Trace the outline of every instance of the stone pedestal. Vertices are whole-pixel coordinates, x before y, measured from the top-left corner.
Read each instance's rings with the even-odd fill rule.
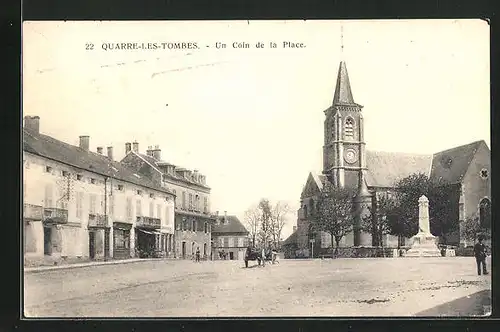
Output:
[[[436,237],[430,233],[428,198],[422,195],[419,200],[419,231],[416,235],[412,237],[413,243],[411,249],[407,251],[405,257],[441,257],[441,253],[436,243]]]
[[[413,242],[412,248],[406,252],[405,257],[441,257],[441,253],[439,249],[436,244],[436,237],[429,233],[420,232],[412,238]]]

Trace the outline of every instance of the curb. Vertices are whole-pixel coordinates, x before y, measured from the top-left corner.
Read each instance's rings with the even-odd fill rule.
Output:
[[[62,265],[52,266],[46,266],[36,267],[24,268],[24,273],[35,273],[40,272],[57,270],[66,269],[70,269],[88,267],[108,265],[125,264],[150,261],[156,261],[169,260],[171,259],[157,258],[143,258],[141,259],[129,259],[110,261],[96,262],[82,263]]]

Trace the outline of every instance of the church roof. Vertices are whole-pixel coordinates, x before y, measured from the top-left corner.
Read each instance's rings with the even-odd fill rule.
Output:
[[[456,183],[460,183],[463,177],[467,171],[477,150],[483,145],[487,148],[486,143],[482,140],[463,145],[436,153],[433,158],[430,178],[440,178],[446,182],[451,184]]]
[[[337,78],[336,86],[333,101],[333,105],[358,105],[354,101],[351,88],[348,74],[346,64],[344,61],[341,61],[339,67]]]
[[[285,246],[295,244],[297,243],[297,231],[294,231],[283,243],[282,245]]]
[[[366,173],[366,184],[370,187],[393,187],[395,182],[414,173],[421,173],[429,175],[432,161],[432,155],[413,154],[393,152],[372,151],[366,150],[366,163],[368,170]]]

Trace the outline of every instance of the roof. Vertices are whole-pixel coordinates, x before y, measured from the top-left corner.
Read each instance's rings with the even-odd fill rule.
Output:
[[[43,134],[34,134],[23,127],[23,150],[27,152],[31,153],[91,172],[105,176],[113,177],[113,178],[173,195],[170,191],[155,184],[150,180],[143,176],[139,176],[119,162],[111,160],[106,156],[91,151],[87,151],[77,146],[72,145]]]
[[[486,143],[482,140],[471,143],[446,150],[434,154],[432,162],[432,168],[429,176],[434,179],[440,178],[449,184],[460,183],[463,177],[467,171],[477,150],[484,144],[487,148]]]
[[[297,236],[298,238],[297,230],[296,230],[284,241],[282,245],[285,246],[295,244],[297,243]]]
[[[232,215],[226,216],[220,216],[216,218],[217,222],[213,225],[211,230],[212,234],[215,233],[241,233],[248,234],[249,232],[236,216]]]
[[[366,183],[369,187],[393,187],[397,181],[410,175],[416,173],[422,173],[429,176],[432,160],[432,155],[414,154],[391,152],[372,151],[366,150],[366,164],[368,169],[365,175]]]
[[[136,154],[156,169],[158,170],[159,167],[164,166],[176,166],[167,162],[159,160],[151,156],[145,154],[137,153],[133,152]],[[165,173],[161,171],[159,171],[163,174],[170,177],[188,182],[202,187],[209,188],[208,186],[203,184],[199,182],[193,181],[184,177],[180,176],[178,176],[175,172],[172,174]],[[180,167],[176,167],[175,170],[177,172],[184,172],[188,171],[188,169]]]
[[[351,88],[348,74],[346,64],[344,61],[340,61],[339,68],[337,78],[336,86],[332,105],[358,105],[354,101]]]

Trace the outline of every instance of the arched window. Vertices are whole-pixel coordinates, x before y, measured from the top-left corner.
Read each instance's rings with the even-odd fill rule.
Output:
[[[304,217],[307,218],[308,216],[307,205],[304,205],[303,207]]]
[[[345,138],[349,138],[352,139],[354,136],[354,120],[350,117],[348,117],[345,122]]]
[[[483,228],[490,228],[491,226],[491,203],[489,199],[487,198],[483,198],[480,202],[479,208],[480,226]]]
[[[309,208],[311,216],[313,213],[314,215],[314,201],[315,200],[311,199],[309,201]]]

